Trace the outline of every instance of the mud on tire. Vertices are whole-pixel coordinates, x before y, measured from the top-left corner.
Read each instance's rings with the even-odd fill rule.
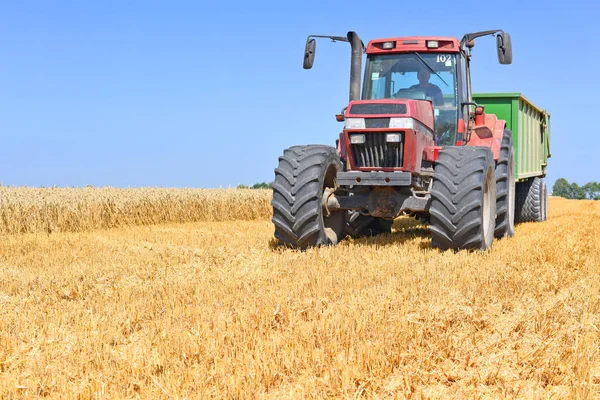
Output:
[[[320,145],[309,145],[305,146],[295,146],[285,150],[279,160],[278,166],[275,170],[275,180],[273,186],[273,197],[271,203],[273,207],[273,214],[272,221],[275,227],[274,235],[279,242],[303,249],[312,246],[327,244],[336,244],[341,238],[343,234],[345,210],[340,210],[329,213],[322,207],[323,193],[326,188],[335,188],[337,172],[343,167],[339,157],[334,147]]]
[[[440,150],[433,178],[434,179],[431,193],[432,201],[430,209],[432,242],[433,246],[443,249],[487,249],[493,244],[496,210],[496,180],[493,156],[491,150],[485,147],[448,147]]]

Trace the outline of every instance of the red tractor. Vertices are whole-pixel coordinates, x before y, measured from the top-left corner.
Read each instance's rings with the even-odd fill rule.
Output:
[[[406,37],[371,40],[366,49],[356,33],[350,31],[346,37],[312,35],[307,38],[304,59],[304,69],[313,67],[317,37],[349,42],[352,50],[350,77],[350,102],[336,118],[344,127],[334,147],[323,145],[292,146],[284,151],[275,170],[272,205],[276,239],[293,247],[303,248],[326,244],[337,244],[345,235],[358,236],[390,231],[393,219],[404,214],[429,222],[433,246],[443,249],[488,249],[496,237],[512,236],[514,232],[515,177],[512,135],[504,122],[472,101],[470,74],[471,50],[477,37],[496,34],[499,63],[512,63],[511,36],[500,29],[466,34],[461,41],[448,37]],[[363,51],[367,54],[362,97],[360,80]]]

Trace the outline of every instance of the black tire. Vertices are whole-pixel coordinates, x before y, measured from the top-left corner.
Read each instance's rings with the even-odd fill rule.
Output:
[[[496,211],[495,238],[510,237],[514,236],[515,210],[515,176],[514,153],[512,134],[511,130],[505,129],[503,133],[499,158],[496,164]]]
[[[529,179],[526,181],[517,183],[516,190],[515,219],[517,223],[530,222],[541,222],[547,220],[547,188],[544,178],[535,177]]]
[[[357,238],[365,236],[374,236],[383,233],[391,233],[392,230],[393,220],[389,220],[382,218],[362,214],[355,210],[349,210],[347,213],[344,230],[346,234],[354,238]]]
[[[431,219],[430,229],[432,236],[432,246],[443,249],[487,249],[493,244],[496,210],[496,181],[493,155],[490,149],[485,147],[447,147],[440,150],[438,159],[436,163],[431,194],[432,200],[430,209]]]
[[[279,164],[275,171],[275,180],[273,186],[273,196],[272,200],[273,212],[272,221],[275,227],[275,239],[290,246],[304,249],[308,247],[327,244],[336,244],[341,238],[343,233],[345,210],[340,210],[329,213],[322,206],[323,195],[326,188],[335,188],[337,172],[343,167],[339,157],[334,147],[318,145],[309,145],[305,146],[295,146],[285,150],[283,154],[279,159]]]
[[[391,220],[383,218],[376,218],[376,220],[373,228],[377,230],[377,234],[392,233],[392,228],[394,221],[395,220]]]

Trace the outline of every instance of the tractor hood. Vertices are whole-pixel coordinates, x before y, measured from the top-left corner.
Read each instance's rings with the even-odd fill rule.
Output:
[[[434,131],[434,115],[432,103],[426,100],[398,99],[383,99],[381,100],[363,100],[351,101],[344,113],[345,123],[345,129],[368,128],[388,128],[392,127],[401,128],[411,128],[407,126],[418,122],[430,131]],[[396,126],[390,126],[391,123]]]

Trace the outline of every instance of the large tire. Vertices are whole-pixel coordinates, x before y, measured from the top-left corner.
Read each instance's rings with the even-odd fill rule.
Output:
[[[514,153],[512,134],[511,130],[505,129],[503,133],[499,158],[496,164],[496,213],[495,238],[510,237],[514,236],[515,196],[515,176]]]
[[[330,188],[335,188],[337,172],[343,167],[339,157],[334,147],[318,145],[309,145],[305,146],[295,146],[285,150],[283,154],[279,159],[279,164],[275,171],[275,180],[273,186],[273,196],[272,200],[273,212],[272,221],[275,227],[275,239],[290,246],[304,249],[308,247],[327,244],[336,244],[342,238],[344,223],[345,210],[338,210],[330,213],[323,207],[322,202],[325,189]]]
[[[430,208],[431,220],[430,228],[433,246],[443,249],[479,249],[483,250],[488,248],[493,244],[496,212],[496,181],[493,155],[490,149],[485,147],[448,147],[441,150],[435,168],[431,193],[432,200]]]
[[[515,219],[517,223],[528,222],[541,222],[547,220],[547,187],[544,178],[535,177],[523,182],[518,183],[516,189]]]
[[[362,214],[358,211],[354,210],[349,210],[347,213],[344,230],[346,234],[354,238],[357,238],[365,236],[374,236],[383,233],[391,233],[392,230],[393,220],[389,220],[382,218]]]

